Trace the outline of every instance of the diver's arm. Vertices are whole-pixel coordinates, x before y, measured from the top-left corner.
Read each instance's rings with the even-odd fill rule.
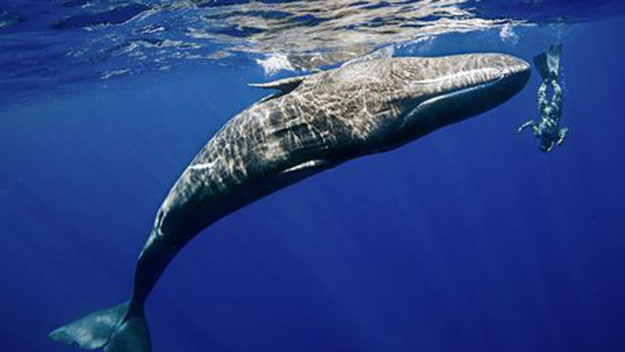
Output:
[[[565,128],[561,128],[558,132],[558,136],[559,138],[557,142],[557,145],[561,145],[564,141],[566,137],[568,132],[568,128],[566,126]]]
[[[517,129],[517,134],[519,134],[525,129],[531,127],[533,127],[535,123],[533,120],[529,120],[526,122]]]
[[[540,150],[547,153],[551,151],[553,148],[555,144],[553,140],[547,140],[542,142],[544,143],[542,145],[541,143]]]
[[[563,100],[562,97],[562,90],[560,86],[557,82],[556,80],[552,80],[553,94],[551,105],[555,112],[554,116],[558,118],[561,116]]]

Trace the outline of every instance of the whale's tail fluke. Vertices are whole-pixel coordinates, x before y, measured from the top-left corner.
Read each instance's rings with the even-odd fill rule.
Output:
[[[106,352],[147,352],[151,351],[150,339],[147,325],[142,307],[132,309],[130,304],[127,302],[114,307],[97,311],[52,331],[49,336],[52,340],[69,345],[92,350],[101,348]]]

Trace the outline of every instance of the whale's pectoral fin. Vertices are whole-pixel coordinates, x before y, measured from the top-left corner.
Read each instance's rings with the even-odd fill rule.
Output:
[[[249,86],[264,89],[275,89],[280,91],[275,94],[268,96],[261,101],[266,101],[289,93],[295,89],[305,80],[306,76],[297,76],[295,77],[286,78],[266,83],[250,83]]]
[[[91,350],[103,348],[105,352],[149,352],[151,349],[148,329],[142,309],[129,311],[129,302],[117,306],[95,312],[51,332],[48,336],[53,340],[68,345]]]

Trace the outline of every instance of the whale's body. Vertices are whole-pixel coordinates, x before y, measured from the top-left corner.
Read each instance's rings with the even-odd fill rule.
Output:
[[[208,226],[249,203],[307,177],[359,156],[393,149],[439,128],[485,111],[507,100],[523,88],[529,78],[529,65],[524,61],[504,54],[470,54],[443,57],[421,58],[393,58],[360,62],[309,76],[290,78],[256,86],[279,90],[276,94],[261,100],[233,118],[206,144],[180,176],[158,211],[152,232],[145,245],[138,261],[132,298],[122,305],[96,312],[52,332],[51,336],[54,340],[89,349],[103,348],[110,352],[141,352],[151,350],[149,336],[143,313],[143,304],[166,266],[182,246]]]

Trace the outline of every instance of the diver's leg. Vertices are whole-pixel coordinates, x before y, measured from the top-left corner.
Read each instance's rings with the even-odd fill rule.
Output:
[[[555,79],[551,81],[551,83],[553,90],[553,94],[551,102],[551,106],[553,110],[553,118],[559,122],[560,117],[562,112],[563,96],[562,98],[563,93],[561,87]]]
[[[551,86],[552,84],[554,98],[561,99],[562,97],[562,89],[557,80],[556,79],[552,79],[554,80],[551,80]]]
[[[537,93],[538,109],[541,116],[543,116],[546,109],[549,103],[547,96],[548,81],[546,79],[542,81],[542,82],[538,89]]]

